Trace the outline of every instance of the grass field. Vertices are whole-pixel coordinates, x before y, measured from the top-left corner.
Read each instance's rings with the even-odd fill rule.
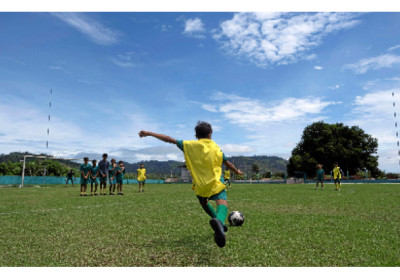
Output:
[[[168,266],[237,266],[241,267],[266,266],[286,267],[291,266],[400,266],[400,185],[390,184],[366,184],[342,185],[342,192],[335,192],[332,185],[327,185],[324,191],[315,191],[313,185],[235,185],[228,191],[229,211],[240,210],[247,219],[242,227],[229,227],[226,247],[218,248],[213,241],[213,233],[208,223],[209,218],[200,207],[189,185],[176,184],[172,185],[147,185],[145,193],[138,193],[136,184],[124,186],[125,196],[80,197],[78,186],[66,188],[62,186],[46,187],[0,188],[0,266],[122,266],[127,267]]]

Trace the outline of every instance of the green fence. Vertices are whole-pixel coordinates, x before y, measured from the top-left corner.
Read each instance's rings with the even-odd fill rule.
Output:
[[[29,185],[61,185],[66,183],[66,177],[46,176],[24,176],[24,185],[28,186]],[[22,180],[22,176],[0,176],[0,185],[21,185]],[[145,183],[152,184],[163,184],[165,180],[156,180],[148,179]],[[138,181],[135,179],[124,179],[124,184],[138,184]],[[76,177],[78,178],[74,178],[74,184],[80,184],[80,177]],[[71,185],[71,180],[67,183]]]

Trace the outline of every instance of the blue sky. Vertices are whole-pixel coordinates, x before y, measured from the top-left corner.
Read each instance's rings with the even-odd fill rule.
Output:
[[[132,162],[151,159],[166,160],[183,160],[181,152],[175,147],[150,139],[140,139],[136,134],[142,129],[163,133],[179,139],[194,139],[194,124],[199,120],[209,121],[214,127],[213,138],[228,156],[239,155],[274,155],[289,159],[292,150],[299,141],[304,127],[315,121],[359,126],[379,141],[379,166],[382,170],[398,172],[399,166],[393,102],[400,102],[400,13],[330,13],[326,12],[302,13],[198,12],[44,13],[2,12],[0,18],[0,153],[16,151],[45,152],[58,156],[71,157],[85,153],[94,155],[106,152],[118,158]],[[51,113],[50,125],[47,117]]]

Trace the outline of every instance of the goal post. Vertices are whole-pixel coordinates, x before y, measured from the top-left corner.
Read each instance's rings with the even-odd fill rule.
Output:
[[[81,160],[81,158],[77,159],[78,158],[59,158],[52,156],[46,155],[48,156],[38,155],[24,155],[23,160],[22,172],[21,179],[21,183],[19,187],[20,188],[24,187],[25,174],[26,164],[26,159],[29,158],[47,159],[54,160]],[[44,177],[46,174],[47,173],[44,173]]]

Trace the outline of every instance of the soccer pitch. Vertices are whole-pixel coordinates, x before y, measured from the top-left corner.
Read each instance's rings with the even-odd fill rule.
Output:
[[[281,185],[243,184],[233,185],[228,191],[229,212],[239,210],[246,216],[243,227],[229,227],[226,246],[222,249],[216,246],[207,216],[199,205],[190,184],[161,184],[157,185],[146,185],[145,193],[138,193],[138,185],[124,185],[124,196],[111,196],[79,197],[79,186],[65,188],[61,186],[48,187],[0,188],[0,266],[48,266],[99,267],[114,266],[121,267],[175,266],[216,267],[220,266],[250,267],[325,266],[400,266],[400,184],[343,184],[340,192],[333,191],[333,185],[326,184],[325,190],[314,190],[314,185]]]

